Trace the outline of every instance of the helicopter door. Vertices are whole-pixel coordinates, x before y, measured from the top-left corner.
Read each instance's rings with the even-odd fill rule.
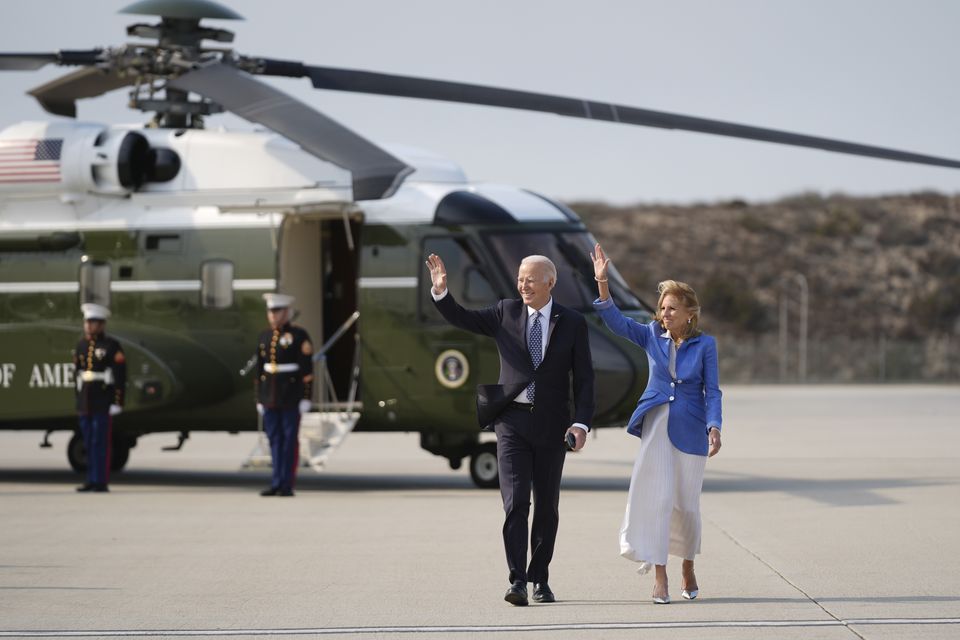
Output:
[[[306,329],[311,336],[315,351],[319,350],[351,316],[358,309],[357,284],[359,260],[355,247],[359,246],[360,224],[356,221],[350,221],[349,238],[343,218],[331,219],[310,218],[302,215],[287,215],[281,228],[278,264],[278,290],[296,297],[295,307],[298,313],[295,322]],[[330,346],[326,354],[329,374],[338,399],[345,400],[350,390],[353,367],[356,324]]]

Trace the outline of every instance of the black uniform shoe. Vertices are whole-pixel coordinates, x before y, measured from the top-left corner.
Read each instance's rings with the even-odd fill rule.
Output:
[[[292,489],[282,489],[281,491],[280,489],[278,495],[282,497],[293,497],[294,493]]]
[[[279,493],[279,488],[271,487],[260,492],[260,495],[264,497],[275,496]]]
[[[108,486],[105,484],[97,484],[93,487],[92,491],[97,492],[109,492]]]
[[[528,599],[526,583],[522,581],[514,581],[507,591],[504,598],[508,602],[516,606],[528,606]]]
[[[541,583],[534,583],[534,589],[532,598],[535,602],[546,603],[551,603],[556,602],[556,597],[546,582]]]
[[[86,483],[81,486],[76,488],[76,492],[88,492],[94,490],[95,486],[93,483]]]

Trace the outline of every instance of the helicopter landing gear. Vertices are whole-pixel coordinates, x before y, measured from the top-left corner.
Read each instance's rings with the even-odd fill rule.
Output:
[[[469,457],[469,470],[471,479],[478,488],[492,489],[499,487],[496,441],[480,442],[476,433],[459,432],[455,433],[421,432],[421,447],[433,454],[447,458],[450,468],[454,470],[461,468],[464,459]]]
[[[131,449],[135,444],[135,440],[132,442],[126,438],[118,438],[113,439],[111,446],[111,459],[110,468],[112,472],[122,471],[129,459]]]
[[[72,436],[67,446],[67,452],[68,462],[75,472],[80,473],[86,472],[87,466],[87,459],[85,447],[82,436],[77,430]]]
[[[479,488],[494,489],[499,487],[497,451],[496,442],[484,442],[477,445],[470,457],[470,474],[473,481]]]
[[[110,447],[111,458],[110,463],[110,469],[114,472],[121,471],[128,462],[131,448],[136,447],[136,440],[125,436],[115,436],[112,440]],[[82,435],[76,430],[67,445],[67,455],[70,466],[76,473],[85,473],[87,469],[87,457]]]

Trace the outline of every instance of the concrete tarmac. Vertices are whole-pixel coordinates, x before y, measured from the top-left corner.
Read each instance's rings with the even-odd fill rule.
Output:
[[[254,435],[194,434],[181,452],[161,452],[161,446],[174,444],[174,434],[145,436],[133,451],[127,470],[113,478],[110,494],[77,494],[65,457],[66,433],[53,435],[54,449],[39,449],[40,432],[0,432],[0,638],[336,637],[529,638],[822,638],[827,639],[960,638],[960,455],[955,439],[960,423],[960,388],[953,386],[726,386],[723,449],[708,461],[702,502],[703,552],[696,564],[701,597],[693,602],[680,599],[679,559],[670,558],[671,605],[651,603],[652,575],[637,576],[634,564],[619,557],[618,536],[637,440],[618,429],[598,430],[583,452],[567,456],[557,551],[550,571],[559,603],[515,608],[502,600],[508,576],[501,543],[502,510],[498,492],[473,488],[465,469],[451,471],[444,461],[419,449],[417,434],[352,434],[321,475],[303,470],[295,499],[261,498],[256,493],[268,483],[267,471],[238,471],[240,462],[255,445]]]

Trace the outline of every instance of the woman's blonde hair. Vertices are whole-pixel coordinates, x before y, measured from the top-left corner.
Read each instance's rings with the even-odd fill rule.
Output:
[[[665,280],[658,284],[659,299],[657,305],[655,318],[663,328],[661,313],[663,302],[666,296],[671,295],[675,297],[683,307],[691,313],[690,323],[686,325],[682,338],[692,337],[699,333],[698,327],[701,309],[697,295],[691,286],[686,283],[673,280]]]

